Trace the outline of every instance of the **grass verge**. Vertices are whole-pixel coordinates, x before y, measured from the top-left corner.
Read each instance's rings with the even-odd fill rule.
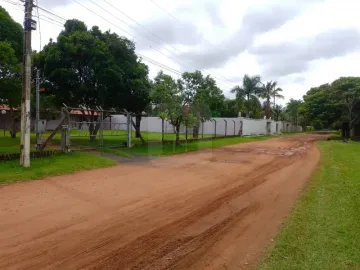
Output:
[[[142,155],[159,156],[165,156],[169,155],[178,154],[204,149],[221,147],[234,144],[250,142],[259,141],[265,140],[271,138],[270,136],[260,136],[258,137],[236,137],[228,138],[216,139],[209,141],[203,141],[191,142],[177,146],[175,144],[157,145],[146,145],[134,146],[133,148],[124,150],[129,153],[133,153]]]
[[[274,246],[270,247],[269,253],[257,269],[263,270],[302,269],[306,270],[327,269],[360,269],[360,143],[344,143],[337,141],[328,141],[318,143],[322,156],[322,163],[310,182],[306,192],[302,196],[277,237]]]
[[[24,168],[20,166],[18,161],[12,161],[0,162],[0,184],[8,184],[16,182],[41,179],[46,177],[74,173],[74,172],[88,170],[98,168],[108,167],[116,165],[116,162],[92,153],[86,153],[75,152],[64,155],[54,156],[38,159],[32,159],[30,168]]]

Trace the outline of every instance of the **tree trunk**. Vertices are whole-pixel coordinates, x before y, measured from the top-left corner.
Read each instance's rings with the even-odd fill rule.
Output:
[[[90,142],[91,141],[95,141],[97,134],[100,128],[100,123],[96,123],[95,126],[92,122],[89,127]]]
[[[142,119],[141,115],[136,115],[135,120],[135,128],[136,138],[140,138],[141,136],[141,117]]]
[[[199,135],[199,129],[200,123],[198,122],[197,124],[193,126],[193,137],[194,139],[198,139]]]
[[[351,116],[349,116],[349,139],[351,139],[351,134],[352,136],[351,132],[352,133],[351,131],[352,127],[351,120]]]
[[[139,132],[139,137],[143,145],[144,143],[145,145],[145,141],[141,134],[141,132]],[[136,131],[136,124],[132,119],[131,121],[133,126]]]
[[[10,134],[11,138],[15,139],[16,137],[16,119],[14,115],[14,112],[12,107],[10,107],[10,113],[11,123]]]
[[[268,97],[266,107],[266,118],[267,120],[270,119],[270,100]]]
[[[180,124],[179,124],[178,125],[177,124],[175,128],[176,132],[176,145],[180,145]]]
[[[249,105],[250,101],[249,103],[250,97],[248,94],[247,96],[246,111],[246,118],[250,118],[250,111],[249,107],[250,103]]]

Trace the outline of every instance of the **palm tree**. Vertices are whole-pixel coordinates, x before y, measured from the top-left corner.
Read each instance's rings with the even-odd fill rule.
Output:
[[[282,88],[278,87],[277,86],[277,82],[275,82],[277,81],[273,82],[272,90],[272,94],[271,94],[274,100],[274,104],[273,104],[275,107],[276,103],[276,98],[280,99],[284,99],[284,96],[280,94],[283,90]]]
[[[273,92],[273,88],[274,82],[270,81],[268,82],[262,86],[259,94],[260,98],[262,98],[266,100],[265,102],[266,114],[266,119],[270,119],[271,110],[270,105],[270,100],[272,96]]]
[[[279,121],[279,120],[281,116],[284,111],[284,108],[280,105],[276,105],[273,107],[273,111],[274,119],[275,121]]]
[[[239,107],[244,105],[245,107],[246,113],[246,117],[249,118],[250,116],[250,111],[251,111],[255,108],[259,107],[261,105],[257,96],[259,94],[260,90],[261,79],[260,76],[250,76],[246,74],[244,75],[242,87],[238,86],[234,87],[231,91],[231,93],[235,93],[236,94],[237,106]]]

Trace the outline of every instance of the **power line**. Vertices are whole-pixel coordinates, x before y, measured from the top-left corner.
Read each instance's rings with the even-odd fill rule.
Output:
[[[58,15],[51,11],[40,6],[36,5],[36,7],[47,13],[52,15],[65,21],[67,21],[67,19]]]
[[[42,46],[41,35],[41,26],[39,12],[38,0],[36,0],[37,11],[37,15],[39,27],[38,26],[39,36],[39,41],[40,43],[39,42],[40,47],[40,51],[42,50]]]
[[[40,20],[44,21],[59,27],[62,28],[64,27],[63,24],[58,23],[52,20],[53,19],[48,20],[50,19],[47,19],[40,17]],[[42,16],[44,15],[39,15]]]
[[[178,21],[181,23],[183,23],[182,21],[173,15],[168,11],[162,7],[153,0],[148,0],[160,9],[169,15],[169,16]],[[214,73],[218,75],[218,76],[222,78],[226,81],[230,83],[230,81],[226,78],[220,74],[218,74],[214,72],[212,73]],[[202,40],[206,42],[209,45],[211,45],[210,42],[205,39],[201,36],[200,36]],[[193,26],[195,25],[190,22]]]
[[[109,23],[115,27],[126,33],[131,36],[135,41],[136,39],[137,38],[125,30],[118,26],[113,23],[105,18],[94,11],[85,6],[77,1],[78,0],[72,0],[77,3],[87,10],[101,18]],[[176,63],[181,66],[182,65],[178,63],[171,58],[160,51],[150,46],[149,47],[163,55],[168,58],[172,60]],[[149,59],[151,59],[150,57]],[[153,61],[155,61],[154,59]]]
[[[147,31],[164,42],[164,44],[166,44],[168,45],[177,51],[181,53],[181,51],[176,48],[170,44],[169,44],[159,36],[141,24],[137,22],[137,21],[132,18],[115,6],[107,1],[108,0],[104,0],[108,5],[115,9],[122,14],[128,18],[136,24]]]
[[[118,28],[132,37],[136,40],[136,37],[118,26],[108,20],[94,11],[90,9],[76,0],[72,0],[87,10],[101,18],[117,28]],[[181,64],[171,57],[165,54],[157,49],[150,46],[148,46],[152,49],[156,51],[161,54],[167,58],[168,58],[179,65],[180,66],[186,67],[186,69],[188,69],[190,68],[186,66],[182,64]],[[100,8],[105,11],[109,14],[116,18],[120,21],[123,22],[122,20],[118,18],[118,17],[102,7],[90,0],[91,2]],[[232,86],[233,85],[229,83],[220,79],[215,76],[215,78],[227,84]],[[130,24],[124,23],[128,25]],[[171,53],[173,52],[168,51]]]
[[[43,17],[48,19],[49,20],[51,21],[49,22],[54,22],[61,26],[62,28],[64,25],[65,24],[61,22],[53,19],[53,18],[47,16],[42,14],[40,14],[40,17]],[[44,18],[39,18],[42,19]]]

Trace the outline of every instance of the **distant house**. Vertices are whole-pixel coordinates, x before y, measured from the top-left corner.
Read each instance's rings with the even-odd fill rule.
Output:
[[[10,129],[12,121],[11,118],[11,114],[10,107],[6,105],[3,104],[2,106],[0,103],[0,128],[3,129]]]

